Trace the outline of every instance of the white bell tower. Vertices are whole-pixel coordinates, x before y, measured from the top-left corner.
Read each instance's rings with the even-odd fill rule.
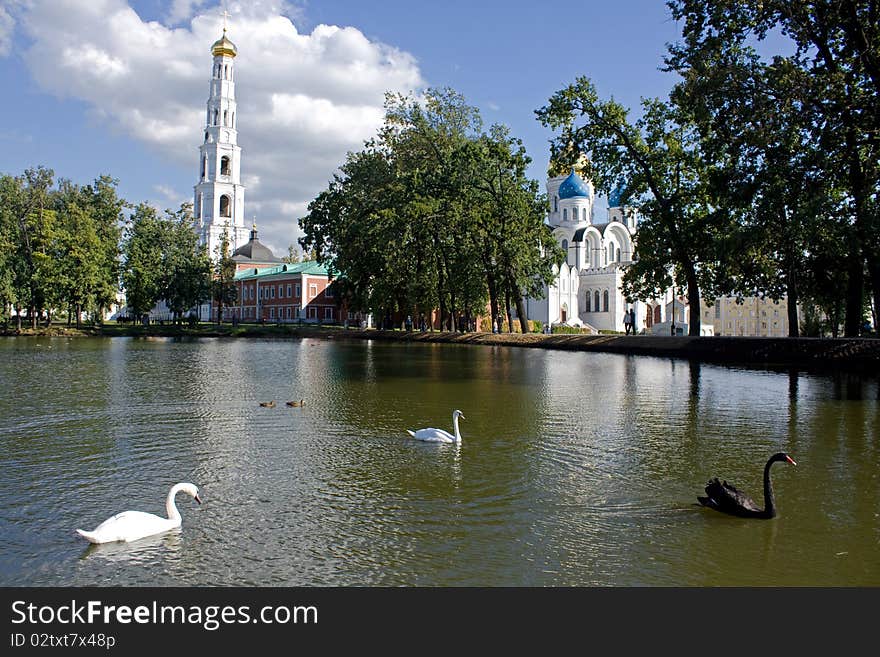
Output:
[[[234,79],[234,59],[237,53],[236,47],[226,36],[226,29],[224,25],[223,36],[212,45],[213,65],[203,142],[200,147],[199,181],[195,186],[193,214],[201,244],[207,245],[208,253],[212,260],[217,258],[223,232],[227,232],[229,243],[228,256],[249,241],[249,229],[245,226],[244,213],[244,187],[240,181],[240,163],[241,149],[237,144],[237,122]]]

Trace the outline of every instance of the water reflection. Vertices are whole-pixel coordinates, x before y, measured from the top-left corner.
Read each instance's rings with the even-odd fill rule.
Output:
[[[876,437],[880,424],[876,378],[738,369],[663,358],[487,347],[309,340],[60,340],[0,341],[0,376],[11,384],[1,398],[0,515],[4,527],[0,582],[9,585],[722,585],[880,585],[880,456]],[[146,541],[84,549],[72,530],[127,507],[160,513],[168,488],[180,480],[199,484],[205,505],[181,504],[182,530]],[[759,497],[763,463],[775,451],[789,451],[800,465],[773,473],[780,516],[770,523],[726,517],[695,504],[709,476],[721,476]],[[464,411],[461,446],[424,444],[409,437],[406,428],[449,425],[453,408]],[[307,399],[303,408],[286,407],[284,399]],[[278,399],[276,409],[259,408],[261,399]]]

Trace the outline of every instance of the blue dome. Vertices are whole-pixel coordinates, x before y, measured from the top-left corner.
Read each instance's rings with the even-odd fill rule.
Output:
[[[584,197],[589,198],[590,194],[589,188],[580,176],[572,169],[571,173],[562,183],[559,188],[558,193],[560,199],[567,199],[577,197]]]

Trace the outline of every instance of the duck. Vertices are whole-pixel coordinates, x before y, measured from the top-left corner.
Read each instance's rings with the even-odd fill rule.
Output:
[[[186,482],[174,484],[170,490],[166,499],[166,510],[168,517],[164,518],[153,514],[137,511],[127,511],[116,514],[100,524],[92,531],[75,529],[78,534],[93,544],[109,543],[118,541],[129,542],[168,531],[181,526],[182,519],[175,503],[175,497],[178,492],[184,492],[192,497],[198,504],[202,504],[197,485]]]
[[[260,407],[273,408],[277,405],[276,404],[275,399],[271,401],[265,402],[259,402]]]
[[[406,430],[413,438],[427,442],[450,443],[461,444],[461,436],[458,422],[459,418],[466,419],[461,410],[454,410],[452,415],[455,434],[454,435],[444,430],[435,428],[425,428],[414,431]]]
[[[304,401],[305,400],[301,399],[298,401],[288,401],[285,403],[289,406],[294,407],[300,407],[304,406]]]

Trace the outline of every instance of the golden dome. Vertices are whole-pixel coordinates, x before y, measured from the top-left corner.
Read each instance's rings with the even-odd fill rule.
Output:
[[[237,49],[234,43],[229,40],[226,36],[226,31],[224,27],[223,35],[220,39],[213,43],[212,48],[212,52],[213,56],[224,56],[235,57],[237,53]]]

